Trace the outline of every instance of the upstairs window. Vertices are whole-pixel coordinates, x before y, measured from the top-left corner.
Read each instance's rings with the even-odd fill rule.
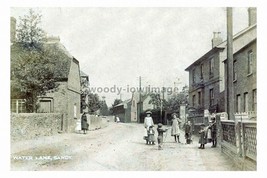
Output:
[[[214,58],[211,58],[209,62],[209,72],[211,78],[214,74]]]
[[[201,64],[200,67],[200,79],[203,79],[203,64]]]
[[[196,78],[195,73],[195,69],[193,69],[192,72],[192,79],[193,85],[196,81],[195,76]]]
[[[237,68],[236,62],[237,64],[236,60],[234,60],[233,67],[233,81],[236,81],[237,79],[237,73],[236,66]]]
[[[248,52],[247,65],[247,73],[250,74],[252,73],[252,67],[253,53],[254,52],[250,51]]]

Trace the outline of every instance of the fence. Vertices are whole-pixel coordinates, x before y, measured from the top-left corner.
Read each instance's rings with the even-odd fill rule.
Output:
[[[234,162],[244,170],[256,170],[257,156],[257,123],[256,121],[246,120],[239,120],[239,114],[237,114],[236,117],[236,121],[226,120],[221,120],[220,124],[221,132],[220,131],[221,137],[221,148],[222,152],[229,156],[229,157],[233,159]],[[249,116],[248,119],[250,118]]]

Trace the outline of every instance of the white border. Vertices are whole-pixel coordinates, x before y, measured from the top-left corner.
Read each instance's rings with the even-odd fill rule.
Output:
[[[0,51],[1,57],[1,62],[0,69],[2,81],[1,82],[1,101],[0,106],[2,113],[0,128],[1,132],[1,139],[3,151],[1,153],[1,164],[0,169],[4,171],[0,174],[5,174],[5,177],[34,177],[39,176],[44,177],[51,176],[55,177],[68,176],[72,177],[78,174],[83,177],[88,176],[94,177],[99,176],[106,176],[110,177],[127,176],[134,174],[134,176],[151,177],[174,176],[219,177],[217,176],[229,177],[227,176],[247,177],[251,178],[253,176],[262,177],[266,169],[265,163],[266,153],[266,138],[264,137],[266,134],[266,120],[263,114],[264,106],[267,106],[265,97],[267,98],[263,87],[266,86],[264,78],[264,72],[266,69],[265,65],[267,60],[265,50],[266,52],[266,44],[264,44],[266,38],[267,26],[265,4],[263,0],[249,0],[223,0],[225,1],[217,0],[189,0],[185,1],[171,0],[123,0],[96,0],[92,1],[78,0],[61,0],[57,1],[53,0],[26,0],[22,1],[18,0],[12,0],[3,5],[3,0],[0,7],[1,45]],[[257,21],[257,31],[258,35],[257,46],[257,60],[258,64],[257,68],[258,100],[258,160],[257,171],[253,172],[137,172],[72,172],[10,172],[10,156],[9,116],[10,110],[9,105],[10,95],[9,88],[10,78],[9,72],[10,66],[9,61],[10,57],[9,53],[10,49],[9,42],[9,31],[10,7],[38,7],[36,6],[55,7],[59,6],[64,7],[147,7],[225,7],[229,6],[236,7],[257,7],[258,14]]]

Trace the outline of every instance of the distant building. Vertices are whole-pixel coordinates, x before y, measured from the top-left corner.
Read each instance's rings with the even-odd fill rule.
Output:
[[[131,101],[133,100],[129,99],[127,100],[126,100],[119,104],[114,106],[113,110],[114,114],[120,118],[120,122],[127,123],[131,122],[131,106],[132,102]]]

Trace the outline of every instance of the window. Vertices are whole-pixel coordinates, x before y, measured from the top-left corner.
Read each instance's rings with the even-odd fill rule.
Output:
[[[11,112],[14,113],[26,113],[26,100],[24,99],[11,99]]]
[[[200,79],[203,79],[203,64],[201,64],[200,67]]]
[[[240,112],[241,110],[241,98],[239,93],[236,97],[236,112]]]
[[[253,99],[252,108],[253,111],[257,111],[257,91],[255,88],[252,92],[253,97],[252,95]]]
[[[210,106],[214,105],[214,93],[213,89],[210,89]]]
[[[195,107],[195,95],[193,95],[192,102],[193,107]]]
[[[214,74],[214,58],[211,58],[209,62],[209,72],[210,76],[213,76]]]
[[[237,68],[236,62],[237,64],[236,60],[234,60],[233,67],[233,81],[236,81],[237,79],[237,73],[236,66]]]
[[[244,112],[247,112],[248,110],[248,93],[246,93],[248,92],[244,93]]]
[[[253,53],[254,52],[250,51],[248,53],[248,57],[247,66],[248,64],[247,68],[248,70],[247,69],[248,74],[251,74],[252,72],[252,65]]]
[[[133,107],[135,107],[135,100],[133,100]]]
[[[201,106],[201,92],[199,90],[198,95],[198,105]]]
[[[192,72],[192,81],[194,85],[195,82],[195,69],[193,69]]]

